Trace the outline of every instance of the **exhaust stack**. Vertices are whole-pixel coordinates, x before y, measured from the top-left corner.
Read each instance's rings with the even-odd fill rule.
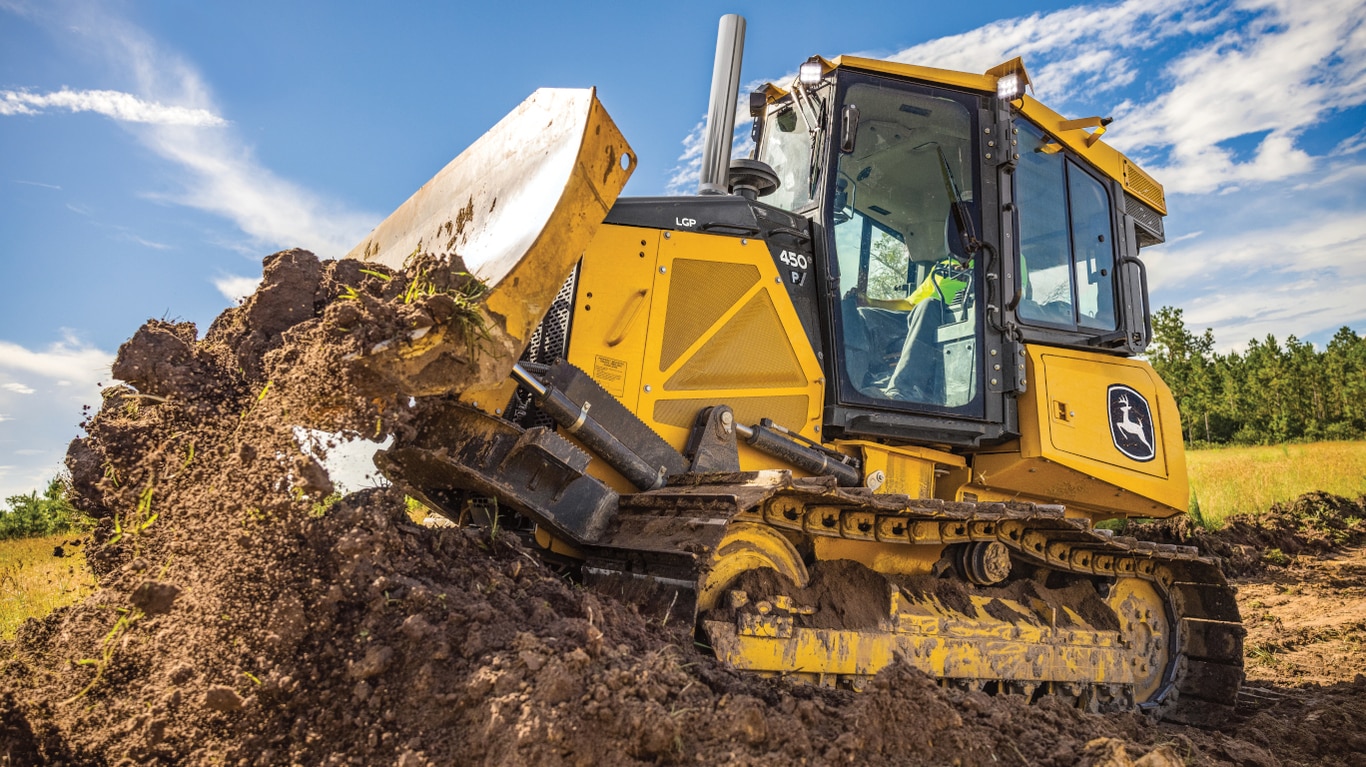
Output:
[[[744,18],[736,14],[727,14],[720,19],[700,172],[699,194],[727,194],[729,190],[728,177],[739,87],[739,81],[746,23]]]

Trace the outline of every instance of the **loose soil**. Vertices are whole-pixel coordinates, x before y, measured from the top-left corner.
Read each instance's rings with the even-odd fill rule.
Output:
[[[424,528],[411,522],[397,490],[373,489],[336,499],[326,473],[294,445],[294,425],[367,435],[401,432],[419,407],[382,374],[384,356],[419,329],[447,325],[468,336],[438,357],[440,370],[416,374],[430,382],[470,366],[469,346],[496,334],[497,318],[470,313],[449,291],[460,291],[458,264],[371,275],[352,262],[321,262],[303,251],[287,251],[266,259],[264,284],[244,305],[225,312],[201,338],[191,324],[150,321],[120,350],[113,374],[128,385],[111,388],[68,455],[79,506],[100,518],[87,557],[101,587],[84,602],[22,626],[15,641],[0,643],[0,764],[403,765],[871,764],[992,765],[1234,765],[1366,764],[1366,658],[1360,642],[1366,558],[1360,548],[1286,549],[1282,565],[1263,563],[1238,583],[1249,626],[1249,694],[1222,732],[1152,723],[1137,715],[1088,716],[1052,698],[1031,706],[1017,697],[944,689],[906,666],[890,667],[862,694],[734,674],[694,646],[691,628],[643,616],[630,605],[575,585],[545,565],[512,534],[480,528]]]

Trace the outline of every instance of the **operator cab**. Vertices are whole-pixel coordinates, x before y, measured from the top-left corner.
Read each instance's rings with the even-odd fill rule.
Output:
[[[1140,245],[1161,242],[1161,189],[1118,153],[1097,141],[1106,121],[1093,118],[1078,129],[1021,93],[997,89],[1014,82],[1021,91],[1029,79],[1018,59],[980,76],[847,57],[832,62],[813,57],[788,92],[770,85],[752,97],[757,159],[773,168],[780,186],[762,201],[813,221],[818,264],[823,264],[822,335],[829,376],[825,436],[879,438],[971,447],[1005,441],[1019,435],[1013,396],[1025,391],[1024,343],[1029,342],[1131,355],[1143,351],[1150,334]],[[1130,174],[1157,189],[1156,207],[1130,191]],[[1124,174],[1105,170],[1114,163]]]

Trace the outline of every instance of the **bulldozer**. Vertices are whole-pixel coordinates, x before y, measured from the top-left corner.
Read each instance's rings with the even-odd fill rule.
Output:
[[[619,196],[637,158],[591,90],[541,89],[440,172],[356,246],[349,257],[400,269],[415,253],[430,254],[480,279],[488,332],[475,351],[452,330],[428,326],[380,345],[361,363],[389,368],[423,413],[413,431],[376,455],[377,466],[410,494],[452,520],[478,517],[524,533],[545,557],[599,588],[615,589],[671,621],[693,621],[699,645],[736,670],[858,690],[889,663],[908,663],[948,685],[998,694],[1062,696],[1090,711],[1139,710],[1179,722],[1210,723],[1227,713],[1242,682],[1243,632],[1235,599],[1216,562],[1188,547],[1136,541],[1103,522],[1185,514],[1189,495],[1179,418],[1172,394],[1140,355],[1153,338],[1143,249],[1164,242],[1162,186],[1103,139],[1109,119],[1063,117],[1029,95],[1030,78],[1020,58],[977,74],[851,56],[807,58],[791,80],[749,93],[752,152],[732,160],[745,20],[721,18],[697,195],[630,198]]]

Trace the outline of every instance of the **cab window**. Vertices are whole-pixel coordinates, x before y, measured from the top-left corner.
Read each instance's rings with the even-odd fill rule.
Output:
[[[1020,258],[1023,292],[1017,311],[1022,322],[1061,328],[1108,331],[1116,328],[1114,273],[1114,243],[1109,195],[1103,184],[1063,153],[1061,145],[1030,124],[1019,121],[1021,154],[1015,176],[1016,198],[1019,204]]]
[[[857,126],[852,151],[833,150],[836,160],[827,206],[841,300],[839,312],[846,399],[909,409],[979,413],[982,403],[974,257],[966,251],[958,220],[977,226],[972,110],[955,94],[898,84],[855,81],[844,90],[842,103],[857,108]]]

